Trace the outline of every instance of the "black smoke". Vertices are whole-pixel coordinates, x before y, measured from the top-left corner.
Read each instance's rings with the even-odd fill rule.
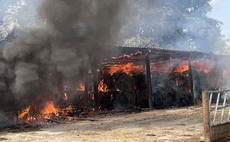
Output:
[[[41,5],[38,13],[44,24],[38,29],[30,29],[28,32],[20,33],[15,40],[16,41],[7,44],[4,50],[4,56],[11,64],[12,69],[15,71],[15,80],[11,86],[12,94],[17,97],[18,102],[17,109],[20,109],[31,103],[32,101],[44,99],[54,99],[59,98],[62,93],[63,85],[67,85],[70,87],[76,87],[76,84],[80,78],[86,74],[91,66],[96,64],[98,60],[104,56],[106,52],[110,51],[116,43],[117,35],[120,29],[121,23],[121,13],[124,2],[121,0],[77,0],[45,0]]]

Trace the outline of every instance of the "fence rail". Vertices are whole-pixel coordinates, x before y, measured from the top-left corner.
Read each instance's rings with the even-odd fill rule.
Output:
[[[204,91],[202,92],[203,112],[204,126],[204,130],[205,140],[209,142],[210,141],[223,141],[230,138],[230,90],[223,90],[219,91]]]

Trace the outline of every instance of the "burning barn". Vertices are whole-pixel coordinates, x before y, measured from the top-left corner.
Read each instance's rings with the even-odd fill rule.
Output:
[[[43,95],[34,99],[26,98],[29,99],[27,105],[22,105],[18,96],[14,95],[10,88],[14,82],[15,76],[12,72],[10,65],[3,59],[1,61],[1,78],[0,82],[1,92],[1,99],[5,103],[0,103],[2,111],[8,112],[10,111],[15,113],[19,119],[28,122],[59,117],[73,116],[83,112],[98,110],[115,110],[122,111],[143,108],[163,108],[189,106],[199,103],[201,100],[201,91],[206,89],[211,90],[223,89],[223,85],[227,79],[228,75],[228,68],[225,68],[220,64],[229,57],[222,57],[212,54],[193,51],[182,51],[152,48],[118,47],[119,52],[108,54],[113,56],[111,56],[101,60],[99,63],[89,70],[86,76],[81,80],[76,80],[77,87],[74,89],[69,86],[66,86],[60,83],[59,94],[49,94],[45,100]]]
[[[101,62],[100,67],[98,91],[94,94],[99,94],[100,107],[105,108],[112,108],[120,110],[131,109],[133,106],[143,108],[163,108],[174,107],[187,106],[199,103],[201,100],[201,90],[213,90],[220,89],[227,78],[228,69],[223,67],[221,63],[224,58],[220,58],[215,55],[193,51],[181,51],[151,48],[119,47],[121,55],[106,59]]]
[[[142,36],[149,40],[152,46],[162,42],[159,46],[164,47],[169,44],[172,47],[184,48],[194,44],[198,50],[208,46],[211,49],[222,46],[219,35],[219,28],[218,23],[204,16],[206,12],[200,12],[200,8],[207,7],[208,2],[195,3],[193,2],[189,3],[173,2],[160,1],[152,2],[148,1],[143,3],[120,0],[100,0],[92,2],[91,0],[77,0],[64,1],[50,0],[48,1],[43,1],[37,12],[41,26],[36,27],[32,27],[24,32],[19,32],[16,39],[13,32],[6,38],[3,53],[4,59],[0,59],[0,122],[7,122],[8,112],[14,112],[9,114],[9,118],[13,115],[19,120],[25,122],[37,122],[46,120],[65,119],[69,119],[83,112],[91,112],[95,110],[126,110],[144,108],[163,108],[187,106],[199,103],[201,99],[200,95],[201,91],[205,89],[211,90],[220,89],[228,75],[228,68],[223,68],[221,60],[228,57],[217,57],[217,55],[192,51],[181,51],[152,48],[118,47],[118,52],[112,52],[115,50],[113,46],[119,43],[121,37],[123,45],[128,41],[132,42],[139,33],[133,32],[141,30]],[[140,23],[140,25],[130,26],[128,20],[132,23]],[[131,34],[120,36],[122,32]],[[143,21],[139,22],[139,18],[144,16]],[[190,14],[193,10],[195,14]],[[177,17],[181,17],[180,21]],[[106,57],[103,55],[111,55]]]

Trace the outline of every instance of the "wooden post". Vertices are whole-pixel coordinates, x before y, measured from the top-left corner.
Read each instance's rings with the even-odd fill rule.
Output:
[[[85,103],[86,103],[87,110],[90,110],[90,103],[89,90],[89,80],[88,82],[89,78],[89,73],[88,73],[84,83],[85,85],[84,95],[86,99]]]
[[[153,109],[153,105],[152,90],[151,76],[150,65],[150,58],[148,54],[146,57],[146,66],[147,80],[148,95],[149,107],[151,109]]]
[[[97,67],[94,66],[92,69],[93,81],[94,95],[94,105],[96,108],[96,110],[99,104],[99,100],[98,87],[98,78],[97,71]]]
[[[189,74],[189,86],[191,93],[193,96],[193,102],[195,105],[196,99],[194,91],[194,86],[193,82],[194,84],[193,79],[193,74],[191,62],[191,58],[188,59]]]
[[[210,117],[209,102],[209,96],[208,91],[204,91],[202,92],[202,96],[203,112],[203,116],[204,128],[204,132],[205,142],[211,142],[211,130]]]

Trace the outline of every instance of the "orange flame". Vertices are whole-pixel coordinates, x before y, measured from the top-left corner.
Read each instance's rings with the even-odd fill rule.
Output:
[[[178,72],[181,73],[185,71],[189,70],[189,66],[187,65],[180,65],[178,66],[177,66],[175,70],[174,71],[174,72]]]
[[[112,57],[112,59],[117,59],[126,58],[130,58],[134,56],[141,55],[143,53],[141,51],[137,51],[137,52],[129,54],[123,54],[119,56],[115,57]]]
[[[169,61],[153,62],[151,64],[151,72],[160,72],[165,73],[174,72],[181,73],[185,71],[189,70],[188,61],[184,60],[180,60],[180,61],[175,60],[170,62]]]
[[[185,71],[189,70],[189,68],[188,61],[184,60],[177,61],[177,60],[172,61],[170,62],[174,65],[172,66],[170,65],[168,61],[156,62],[152,62],[151,65],[151,72],[162,72],[167,73],[172,71],[172,67],[173,68],[173,72],[176,72],[181,73]],[[196,61],[192,61],[192,69],[199,71],[204,71],[202,72],[208,73],[212,71],[215,66],[215,63],[210,61],[202,60],[194,60]]]
[[[113,74],[117,72],[123,72],[130,75],[137,73],[135,74],[142,72],[143,72],[144,68],[143,70],[143,66],[139,65],[135,65],[132,63],[129,63],[125,64],[118,64],[106,67],[105,68],[105,72],[106,72],[112,75]]]
[[[202,60],[203,61],[200,60],[196,60],[198,61],[193,61],[192,64],[192,68],[198,71],[202,71],[206,73],[208,73],[212,71],[216,64],[214,62]]]
[[[30,110],[30,106],[29,106],[24,109],[22,111],[18,116],[19,119],[23,119],[28,113],[29,115]]]
[[[59,114],[63,115],[67,115],[69,112],[73,112],[73,109],[71,105],[70,105],[65,108],[61,109],[55,108],[54,103],[53,101],[48,101],[44,104],[46,105],[40,110],[36,113],[37,112],[32,112],[36,114],[32,115],[31,116],[32,111],[31,107],[34,107],[32,106],[31,105],[22,110],[20,114],[18,115],[18,119],[23,120],[28,123],[32,121],[41,120],[45,118],[48,119],[53,116],[58,116]]]
[[[49,101],[47,103],[46,101],[45,107],[40,111],[42,115],[43,114],[48,116],[50,114],[57,114],[58,112],[58,111],[54,106],[54,105],[53,101]]]
[[[70,105],[66,107],[67,108],[61,109],[59,110],[59,114],[60,113],[63,115],[68,115],[69,112],[73,112],[73,107]]]
[[[29,123],[31,121],[36,120],[36,117],[30,115],[31,107],[32,106],[29,106],[27,107],[21,111],[21,112],[18,116],[19,119],[21,120],[25,120],[26,123]]]
[[[68,90],[64,89],[64,94],[63,98],[66,102],[68,100],[68,96],[67,91]]]
[[[105,84],[104,83],[104,79],[100,80],[100,81],[98,85],[98,91],[103,92],[108,92],[108,90],[109,90],[107,85]]]

